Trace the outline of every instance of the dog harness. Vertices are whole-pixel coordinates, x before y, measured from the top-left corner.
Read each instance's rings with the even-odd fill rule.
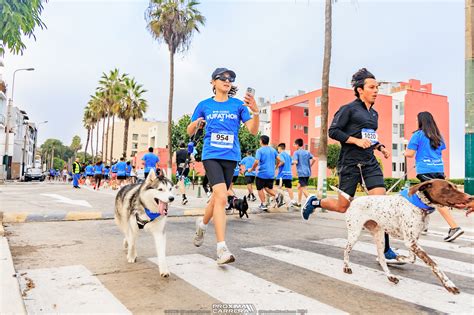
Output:
[[[435,211],[435,207],[431,207],[425,204],[416,193],[410,196],[408,194],[408,189],[403,189],[405,190],[400,191],[400,195],[402,196],[415,206],[421,209],[427,213],[428,214],[430,214],[434,212]]]
[[[143,229],[147,223],[149,223],[153,221],[161,215],[160,213],[151,212],[149,209],[145,208],[144,209],[146,214],[149,218],[151,220],[142,220],[139,216],[138,212],[136,212],[136,218],[139,229]]]

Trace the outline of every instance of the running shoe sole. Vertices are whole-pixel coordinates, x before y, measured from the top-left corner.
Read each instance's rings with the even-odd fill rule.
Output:
[[[463,230],[459,230],[450,237],[444,240],[447,242],[451,242],[453,241],[463,234],[464,234],[464,231]]]

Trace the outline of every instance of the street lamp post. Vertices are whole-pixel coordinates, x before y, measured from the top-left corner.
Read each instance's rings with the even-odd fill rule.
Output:
[[[13,75],[12,88],[12,93],[8,103],[7,112],[5,142],[5,154],[3,158],[3,162],[5,166],[4,180],[9,179],[8,172],[11,166],[11,162],[9,156],[9,135],[11,127],[10,122],[10,118],[13,105],[14,88],[16,72],[21,71],[32,71],[35,69],[33,68],[22,68],[14,71]]]

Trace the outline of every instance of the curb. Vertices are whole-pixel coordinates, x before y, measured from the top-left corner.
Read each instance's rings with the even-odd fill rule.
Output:
[[[0,269],[2,277],[0,279],[0,314],[27,314],[24,302],[21,293],[16,271],[15,271],[11,253],[7,238],[3,236],[4,234],[3,223],[2,219],[4,214],[0,211]]]

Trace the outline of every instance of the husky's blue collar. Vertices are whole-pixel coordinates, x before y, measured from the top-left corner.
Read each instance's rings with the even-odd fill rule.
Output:
[[[435,207],[431,207],[425,204],[416,193],[410,196],[408,194],[408,189],[403,189],[405,190],[400,191],[400,195],[402,196],[415,206],[423,210],[428,214],[430,214],[435,211]]]
[[[146,208],[144,208],[145,212],[149,219],[150,220],[144,220],[140,218],[138,212],[136,212],[136,219],[139,229],[143,229],[147,223],[149,223],[153,221],[158,218],[161,214],[159,213],[153,212]]]
[[[146,208],[144,208],[146,215],[150,218],[150,222],[154,220],[160,216],[160,213],[153,212]]]

